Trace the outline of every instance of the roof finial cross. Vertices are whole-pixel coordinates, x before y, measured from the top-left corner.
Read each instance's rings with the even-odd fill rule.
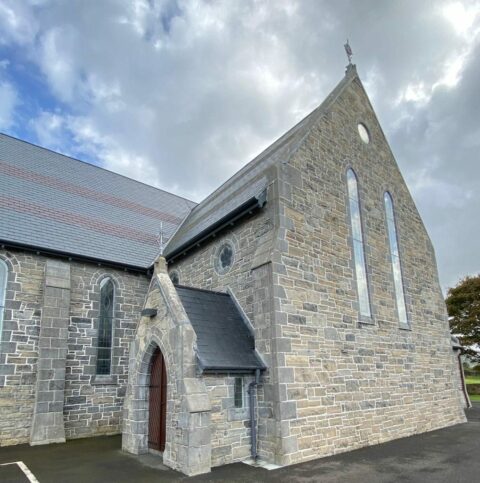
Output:
[[[346,44],[345,42],[344,47],[348,60],[350,66],[352,64],[351,59],[353,55],[352,49],[351,48],[349,44],[349,40],[347,38]]]
[[[164,247],[164,239],[163,222],[160,222],[160,228],[156,238],[157,243],[159,246],[160,253],[161,257],[163,255]]]

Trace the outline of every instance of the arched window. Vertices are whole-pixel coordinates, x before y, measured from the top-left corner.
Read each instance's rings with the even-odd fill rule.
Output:
[[[8,268],[5,262],[0,259],[0,343],[3,329],[3,324],[4,310],[6,290],[8,275]]]
[[[98,339],[97,354],[96,373],[99,375],[107,375],[111,373],[112,332],[114,311],[114,285],[112,280],[108,278],[103,280],[101,285],[100,302],[100,310],[98,330]]]
[[[371,317],[371,312],[367,278],[364,248],[363,236],[357,178],[353,170],[349,169],[347,172],[347,183],[349,202],[350,216],[353,244],[353,251],[359,303],[360,316]]]
[[[390,249],[391,261],[393,276],[397,309],[400,325],[408,327],[408,320],[405,301],[401,266],[398,242],[392,197],[389,192],[384,192],[384,199],[388,234]]]

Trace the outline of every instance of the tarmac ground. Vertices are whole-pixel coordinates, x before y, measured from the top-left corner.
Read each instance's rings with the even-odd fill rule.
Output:
[[[0,483],[112,483],[177,482],[219,482],[246,483],[263,482],[336,483],[352,481],[356,483],[388,483],[392,482],[413,483],[459,483],[480,481],[480,403],[476,403],[473,408],[467,410],[468,423],[360,449],[354,451],[270,471],[240,463],[214,468],[210,474],[189,478],[164,466],[158,456],[152,454],[133,456],[121,451],[121,436],[102,437],[74,440],[61,444],[31,447],[27,445],[22,445],[0,448]]]

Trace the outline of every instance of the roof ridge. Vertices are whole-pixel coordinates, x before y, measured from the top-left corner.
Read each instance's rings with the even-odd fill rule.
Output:
[[[198,203],[186,198],[168,191],[135,179],[108,169],[68,155],[55,151],[54,150],[14,136],[4,132],[0,132],[0,136],[4,136],[14,140],[18,142],[23,143],[48,152],[53,153],[57,155],[68,159],[72,161],[78,162],[83,164],[103,171],[108,173],[142,185],[165,193],[175,197],[193,204],[198,205]]]
[[[203,292],[213,294],[225,296],[230,297],[229,293],[223,292],[210,290],[201,288],[188,286],[178,284],[174,286],[176,287],[175,288],[185,289],[190,290]]]

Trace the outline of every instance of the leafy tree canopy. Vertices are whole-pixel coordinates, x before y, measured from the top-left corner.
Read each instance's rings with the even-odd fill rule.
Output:
[[[451,333],[459,337],[460,342],[465,347],[465,352],[471,356],[473,360],[480,362],[480,354],[470,348],[477,343],[480,347],[480,275],[475,276],[467,276],[454,287],[448,290],[446,301],[447,308],[450,319],[450,327]]]

